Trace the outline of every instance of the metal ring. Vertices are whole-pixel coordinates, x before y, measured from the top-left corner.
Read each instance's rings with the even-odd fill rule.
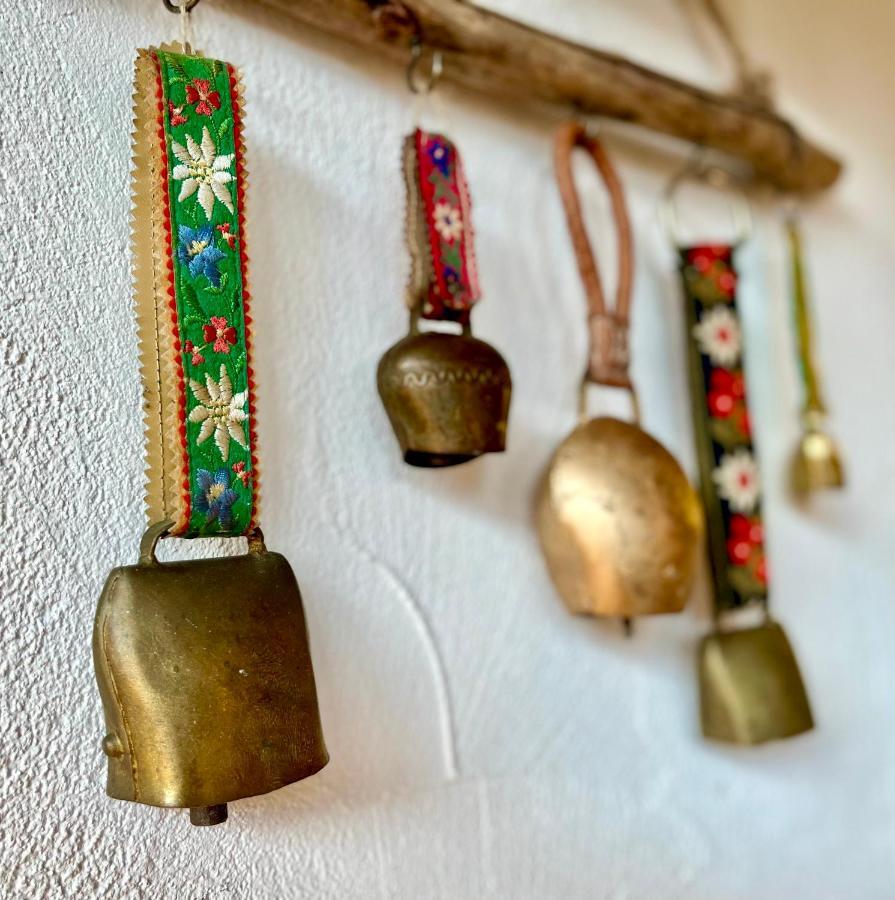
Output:
[[[418,84],[417,79],[419,72],[419,67],[423,58],[423,43],[418,40],[414,40],[411,47],[411,59],[406,72],[407,83],[411,92],[418,95],[431,93],[443,73],[443,53],[437,49],[433,50],[428,76],[422,86]]]
[[[181,4],[173,3],[172,0],[163,0],[164,7],[170,12],[177,14],[181,14]],[[189,13],[197,6],[200,0],[184,0],[186,8],[186,12]]]
[[[588,388],[592,385],[601,384],[590,379],[589,371],[585,371],[578,388],[578,423],[583,424],[591,419],[588,410],[587,398]],[[636,386],[632,382],[627,386],[618,388],[628,392],[631,400],[631,407],[634,424],[641,427],[641,409]],[[609,387],[609,385],[600,385],[604,387]]]
[[[166,536],[175,523],[172,519],[164,521],[155,523],[149,526],[145,532],[141,540],[139,555],[139,564],[145,566],[159,565],[155,551],[159,540]]]
[[[665,192],[661,209],[661,215],[665,229],[675,246],[684,246],[675,200],[677,192],[685,181],[697,180],[716,190],[727,192],[731,197],[729,207],[735,235],[732,243],[735,247],[746,242],[751,235],[753,228],[753,218],[750,205],[745,193],[734,184],[733,176],[720,166],[706,166],[698,159],[687,165],[680,173],[673,178]]]

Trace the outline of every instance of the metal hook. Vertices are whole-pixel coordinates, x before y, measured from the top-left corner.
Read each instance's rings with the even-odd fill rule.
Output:
[[[432,92],[443,72],[443,55],[441,50],[435,49],[432,53],[430,68],[428,75],[421,86],[418,82],[417,77],[423,56],[423,44],[418,38],[414,38],[411,47],[411,58],[406,74],[408,87],[412,93],[419,95],[426,95]]]
[[[181,14],[181,4],[172,2],[172,0],[162,0],[164,6],[170,13]],[[185,4],[186,12],[189,13],[197,6],[200,0],[183,0],[183,4]]]
[[[726,191],[731,195],[730,210],[735,232],[735,236],[732,242],[735,246],[746,242],[753,231],[753,219],[750,204],[743,191],[738,188],[731,173],[717,165],[710,165],[705,162],[705,148],[697,147],[693,155],[681,171],[672,178],[665,192],[661,209],[661,215],[666,231],[675,245],[680,246],[684,245],[675,201],[677,192],[683,183],[690,180],[701,181],[717,191]]]

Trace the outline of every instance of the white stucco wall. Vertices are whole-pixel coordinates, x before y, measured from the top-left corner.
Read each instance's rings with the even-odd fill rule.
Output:
[[[571,423],[583,349],[583,302],[552,180],[549,113],[507,109],[446,87],[441,94],[472,183],[485,301],[475,314],[476,331],[504,351],[516,380],[508,452],[447,472],[416,471],[402,465],[374,387],[376,359],[405,329],[399,139],[412,123],[402,73],[238,0],[204,0],[195,16],[201,47],[244,66],[247,86],[251,232],[266,536],[293,561],[305,595],[331,766],[306,783],[232,805],[229,825],[191,830],[187,816],[111,801],[103,793],[102,723],[88,646],[96,598],[109,568],[134,559],[142,523],[140,398],[129,290],[127,226],[131,68],[134,48],[176,37],[177,23],[156,0],[0,0],[0,447],[0,579],[3,646],[0,894],[5,897],[584,898],[888,898],[895,895],[895,643],[892,353],[895,259],[895,9],[888,0],[734,3],[744,42],[777,73],[781,102],[814,136],[841,150],[850,167],[840,186],[811,205],[806,221],[819,331],[836,431],[848,453],[850,489],[804,513],[785,498],[784,463],[796,436],[797,383],[791,351],[783,239],[771,204],[759,208],[757,234],[741,259],[752,399],[765,472],[776,612],[790,632],[810,688],[819,727],[810,736],[762,749],[736,750],[705,744],[698,733],[693,649],[708,626],[704,593],[682,617],[640,624],[635,640],[565,614],[548,581],[530,522],[529,499],[537,474]],[[655,199],[679,160],[644,146],[610,123],[603,132],[626,179],[638,240],[634,364],[649,427],[694,471],[683,369],[683,337],[672,255],[655,221]],[[494,0],[496,8],[704,83],[721,87],[725,70],[706,55],[675,0]]]

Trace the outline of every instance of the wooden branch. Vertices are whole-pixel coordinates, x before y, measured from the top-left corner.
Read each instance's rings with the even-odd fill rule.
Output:
[[[807,192],[830,187],[840,175],[841,165],[833,156],[802,138],[789,122],[762,107],[736,97],[713,93],[652,71],[616,55],[571,43],[460,0],[405,0],[401,3],[384,0],[261,0],[306,25],[407,65],[411,40],[418,33],[427,47],[443,51],[445,78],[476,90],[510,100],[540,100],[578,112],[619,119],[730,154],[750,163],[756,175],[787,191]]]

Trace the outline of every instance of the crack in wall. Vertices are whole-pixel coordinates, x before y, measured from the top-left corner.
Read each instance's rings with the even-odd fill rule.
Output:
[[[442,752],[445,769],[445,777],[448,782],[456,781],[460,777],[456,733],[456,722],[445,662],[435,635],[435,631],[422,606],[398,573],[366,547],[356,534],[351,526],[336,517],[327,522],[344,542],[374,568],[391,587],[412,620],[430,663],[438,706],[442,738]]]

